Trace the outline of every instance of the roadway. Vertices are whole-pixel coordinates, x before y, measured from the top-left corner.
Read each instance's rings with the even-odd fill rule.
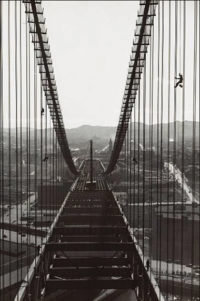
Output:
[[[1,216],[1,222],[10,223],[16,223],[21,220],[21,218],[25,211],[30,211],[31,207],[35,204],[36,198],[35,192],[34,194],[33,192],[21,205],[21,203],[17,205],[11,205],[11,208],[8,209],[10,210],[6,212],[2,218]]]
[[[164,165],[164,167],[168,169],[170,173],[171,174],[172,174],[177,182],[180,186],[182,188],[183,186],[183,189],[186,195],[188,196],[189,200],[185,201],[186,204],[190,204],[194,203],[199,204],[199,200],[197,200],[193,194],[191,189],[189,185],[187,183],[187,179],[184,174],[184,176],[183,176],[181,171],[175,166],[171,163],[169,162],[165,162]]]
[[[8,241],[16,243],[32,245],[37,245],[42,243],[43,237],[39,236],[37,236],[25,233],[12,231],[4,229],[0,229],[1,237],[6,241]]]
[[[22,216],[27,212],[30,212],[31,208],[35,205],[36,199],[36,195],[37,194],[33,193],[21,204],[15,205],[11,205],[11,206],[1,219],[1,223],[17,224],[17,220],[21,227],[21,225],[20,221]],[[17,232],[4,229],[0,229],[1,236],[4,240],[9,241],[16,243],[25,243],[30,245],[37,244],[37,245],[42,243],[42,237],[33,235],[30,234]]]
[[[4,288],[4,289],[17,283],[22,281],[27,273],[29,267],[25,266],[21,269],[19,268],[11,272],[11,273],[9,272],[5,274],[0,276],[0,289]]]

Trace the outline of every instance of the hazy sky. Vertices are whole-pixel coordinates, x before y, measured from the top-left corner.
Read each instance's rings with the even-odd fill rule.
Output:
[[[66,128],[76,127],[84,124],[117,126],[123,96],[131,50],[136,26],[137,13],[139,8],[139,1],[43,1],[44,12],[55,73],[60,103]],[[199,68],[194,68],[200,65],[199,53],[199,2],[186,1],[186,13],[185,26],[186,30],[185,47],[183,47],[184,38],[183,29],[183,1],[176,2],[178,6],[178,14],[175,16],[175,1],[161,1],[159,7],[156,8],[156,16],[154,20],[154,46],[153,63],[154,69],[152,73],[153,83],[153,123],[161,122],[160,117],[163,116],[163,122],[182,120],[183,94],[185,90],[185,119],[190,120],[194,119],[199,120]],[[14,127],[22,121],[22,126],[26,126],[30,119],[30,126],[41,127],[41,107],[44,103],[40,104],[40,95],[38,83],[38,100],[37,108],[34,107],[34,53],[32,41],[30,45],[30,109],[31,115],[27,116],[27,108],[29,104],[26,93],[27,88],[26,55],[28,49],[26,45],[26,27],[24,5],[14,1],[3,1],[3,77],[4,121],[5,127]],[[150,68],[150,46],[146,59],[146,106],[144,110],[146,114],[145,122],[149,124],[150,92],[149,78]],[[20,42],[19,35],[20,23],[22,30],[22,98],[20,94],[19,65],[20,60],[19,53]],[[184,75],[184,89],[174,89],[175,79],[179,72]],[[140,111],[140,121],[143,122],[143,103],[138,109],[138,99],[136,99],[135,107],[136,113],[136,122]],[[10,12],[10,47],[8,47],[8,12]],[[169,44],[169,2],[171,6],[171,32]],[[175,22],[177,22],[177,43],[175,43]],[[20,96],[22,100],[22,115],[19,108]],[[169,68],[168,60],[170,54],[170,81],[168,77]],[[175,70],[175,56],[177,51],[177,72]],[[194,12],[197,12],[197,23],[195,27]],[[160,21],[160,44],[158,37],[159,19]],[[20,7],[22,11],[22,17],[21,24],[19,17]],[[144,73],[141,80],[141,87],[143,87]],[[11,107],[11,114],[9,115],[9,98]],[[162,52],[163,48],[163,72],[162,69]],[[9,50],[10,52],[10,73],[9,70]],[[163,113],[162,115],[160,111],[163,102]],[[170,100],[168,96],[168,88],[170,88]],[[168,101],[170,105],[170,115],[168,111]],[[10,91],[9,86],[9,73],[10,75]],[[175,100],[177,109],[174,110]],[[17,5],[17,14],[14,13]],[[18,22],[16,27],[15,23],[16,18]],[[38,73],[38,82],[41,80]],[[185,62],[183,59],[185,49]],[[198,5],[196,10],[194,3]],[[171,44],[170,52],[168,45]],[[185,75],[183,73],[185,64]],[[196,87],[194,80],[196,76]],[[196,30],[196,39],[194,27]]]
[[[136,23],[139,1],[47,1],[43,3],[47,24],[58,89],[66,127],[74,127],[84,124],[117,126],[123,95]],[[154,62],[154,102],[156,102],[157,83],[163,81],[163,96],[164,115],[163,120],[167,123],[168,91],[168,85],[170,85],[171,107],[169,120],[173,121],[174,115],[174,92],[176,92],[177,102],[177,112],[176,119],[182,120],[182,109],[183,89],[174,90],[175,76],[174,63],[175,41],[175,1],[171,1],[171,78],[168,82],[168,32],[169,9],[168,1],[164,1],[164,14],[162,18],[162,2],[160,6],[161,29],[164,22],[164,55],[164,63],[163,80],[161,78],[161,68],[159,78],[157,73],[158,53],[156,49],[158,45],[158,17],[159,11],[157,6],[154,23],[155,39]],[[186,54],[184,82],[185,88],[185,119],[193,119],[193,66],[194,44],[194,1],[186,1]],[[179,13],[177,19],[178,25],[177,58],[178,62],[177,73],[183,73],[182,59],[183,55],[183,22],[182,18],[183,8],[183,2],[178,1],[178,7]],[[196,101],[197,119],[199,119],[198,109],[199,99],[198,83]],[[156,103],[154,109],[154,122],[161,122],[157,118]],[[149,51],[148,49],[147,62],[147,74],[149,74],[148,64],[149,58]],[[148,116],[148,91],[146,109]],[[147,90],[149,81],[147,76]],[[140,109],[142,117],[144,112]],[[197,37],[197,45],[200,43]],[[160,69],[161,67],[161,56],[160,58]],[[197,83],[199,79],[197,74]]]
[[[43,4],[51,49],[60,101],[66,127],[75,127],[83,124],[102,125],[116,125],[118,121],[121,104],[126,78],[130,54],[135,27],[137,12],[139,6],[138,1],[44,1]]]

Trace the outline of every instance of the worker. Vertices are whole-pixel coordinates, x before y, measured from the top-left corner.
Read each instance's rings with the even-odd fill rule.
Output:
[[[137,158],[133,158],[132,162],[133,161],[136,165],[138,163],[136,159]]]
[[[39,244],[37,247],[38,257],[40,255],[40,251],[41,247]]]
[[[150,262],[148,258],[146,261],[146,270],[149,271],[150,266]]]
[[[175,83],[175,88],[179,87],[178,86],[182,88],[183,86],[183,78],[182,74],[179,73],[179,77],[176,77],[174,78],[178,80],[176,84]]]
[[[41,114],[43,117],[45,110],[44,112],[44,108],[42,108],[41,110]]]
[[[42,161],[45,162],[48,160],[48,156],[46,154],[44,158]]]

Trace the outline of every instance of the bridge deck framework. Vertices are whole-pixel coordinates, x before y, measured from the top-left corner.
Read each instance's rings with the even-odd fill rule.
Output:
[[[26,287],[23,300],[34,300],[42,298],[47,301],[54,295],[56,291],[60,292],[62,296],[70,291],[76,290],[78,294],[90,291],[96,290],[97,293],[102,290],[108,289],[123,290],[133,290],[140,300],[161,300],[155,289],[155,285],[150,274],[146,270],[128,223],[117,200],[116,200],[105,179],[99,171],[93,175],[104,183],[88,191],[87,180],[88,177],[86,165],[82,172],[82,174],[76,179],[66,199],[52,230],[52,232],[42,250],[38,255],[40,259],[34,270],[34,274],[30,285]]]

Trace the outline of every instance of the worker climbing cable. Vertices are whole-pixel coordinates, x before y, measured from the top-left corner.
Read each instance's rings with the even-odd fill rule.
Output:
[[[146,270],[149,271],[150,267],[150,262],[148,258],[146,261]]]
[[[48,156],[46,154],[44,158],[42,161],[45,162],[48,160]]]
[[[136,158],[132,158],[134,159],[132,160],[136,165],[138,163]]]
[[[41,116],[43,116],[45,111],[44,112],[44,108],[42,108],[41,111]]]
[[[178,80],[176,84],[175,83],[175,88],[179,87],[178,86],[182,88],[183,86],[183,78],[182,74],[179,73],[179,77],[175,77],[176,80]]]

